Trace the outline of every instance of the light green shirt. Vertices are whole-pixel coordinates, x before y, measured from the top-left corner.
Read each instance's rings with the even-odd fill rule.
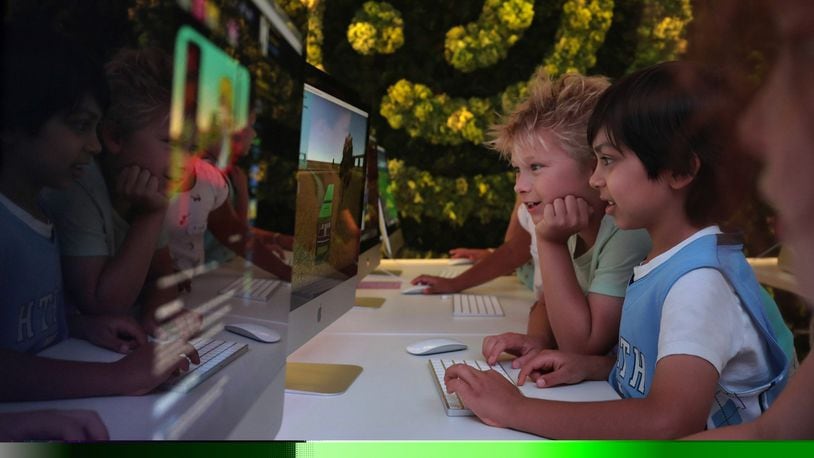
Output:
[[[594,293],[623,298],[633,272],[633,267],[641,263],[645,258],[651,247],[651,242],[648,234],[644,229],[630,230],[621,230],[615,224],[613,217],[606,215],[602,219],[595,244],[587,251],[573,260],[573,256],[576,246],[577,236],[573,235],[568,241],[569,251],[572,255],[576,276],[581,288],[585,294]]]

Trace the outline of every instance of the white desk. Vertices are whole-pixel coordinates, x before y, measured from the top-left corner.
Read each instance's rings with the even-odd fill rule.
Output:
[[[112,440],[182,439],[187,440],[252,439],[272,439],[279,428],[282,412],[286,347],[285,339],[273,344],[263,344],[222,330],[214,338],[249,343],[249,350],[188,393],[161,392],[142,396],[101,397],[39,402],[0,403],[0,411],[14,411],[44,409],[91,409],[97,411],[108,429]],[[274,293],[279,298],[266,304],[232,298],[212,302],[219,290],[233,281],[240,269],[239,262],[234,262],[195,279],[192,285],[192,293],[181,297],[189,305],[214,304],[208,312],[227,311],[222,307],[229,306],[229,314],[222,318],[224,323],[257,320],[285,335],[289,301],[281,302],[291,289],[286,284]],[[118,360],[122,355],[96,347],[82,340],[69,339],[45,350],[41,355],[61,359],[108,362]]]
[[[282,424],[276,438],[280,440],[537,440],[536,436],[512,430],[487,426],[475,417],[447,417],[427,360],[440,357],[454,359],[483,359],[480,355],[481,336],[450,334],[470,347],[464,351],[431,356],[416,356],[406,353],[404,347],[422,336],[406,335],[332,334],[324,331],[292,354],[288,360],[302,362],[326,362],[356,364],[363,367],[363,371],[345,394],[334,396],[322,396],[295,394],[286,394]],[[542,389],[527,384],[520,389],[528,396],[571,401],[586,401],[619,399],[615,392],[606,382],[587,382],[579,385]]]
[[[481,359],[481,342],[485,335],[501,332],[525,330],[528,311],[534,296],[514,278],[504,277],[467,292],[498,295],[507,316],[500,318],[451,318],[451,307],[439,303],[439,296],[402,296],[398,290],[357,290],[357,296],[379,296],[388,299],[380,309],[355,307],[291,355],[288,361],[355,364],[363,367],[363,371],[346,393],[335,396],[286,394],[282,425],[276,438],[283,440],[538,440],[536,436],[512,430],[486,426],[475,417],[447,417],[427,361],[431,358]],[[587,382],[578,385],[545,389],[539,389],[529,384],[520,389],[528,396],[571,401],[593,401],[619,399],[614,390],[606,382]],[[404,349],[407,344],[427,338],[428,334],[449,336],[464,342],[470,347],[465,351],[429,356],[411,356]],[[407,281],[420,273],[435,273],[448,266],[444,261],[399,261],[384,261],[382,267],[403,270],[402,277]],[[518,373],[506,366],[512,376]]]

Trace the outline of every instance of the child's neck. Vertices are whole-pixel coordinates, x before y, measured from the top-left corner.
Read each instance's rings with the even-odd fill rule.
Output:
[[[657,256],[671,249],[704,227],[693,224],[689,220],[683,213],[683,208],[680,217],[681,218],[665,219],[652,227],[646,228],[651,239],[652,244],[652,248],[645,261],[648,262]]]
[[[0,172],[0,191],[5,197],[37,219],[43,222],[49,222],[47,217],[39,206],[38,199],[42,186],[33,182],[25,177],[25,174],[16,172],[5,166]]]
[[[604,215],[604,204],[600,207],[602,208],[594,207],[593,212],[589,217],[588,226],[578,233],[577,244],[574,255],[576,257],[586,252],[592,248],[596,241],[598,234]]]

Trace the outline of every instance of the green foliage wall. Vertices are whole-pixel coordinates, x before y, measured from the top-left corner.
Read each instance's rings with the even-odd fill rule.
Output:
[[[358,91],[371,109],[372,127],[378,141],[396,161],[393,181],[404,226],[415,225],[406,234],[408,245],[417,250],[441,252],[466,241],[473,231],[482,235],[472,242],[486,247],[500,243],[514,201],[513,182],[507,164],[483,146],[490,125],[525,95],[526,83],[539,65],[556,74],[574,70],[617,77],[641,66],[678,56],[683,49],[683,33],[691,17],[690,0],[444,0],[391,0],[385,3],[400,14],[402,35],[398,46],[382,52],[360,53],[348,39],[349,27],[367,2],[360,0],[301,0],[311,10],[307,35],[321,38],[320,46],[309,44],[308,59]],[[485,183],[491,188],[490,201],[474,191]],[[429,232],[443,231],[444,238]],[[480,229],[490,227],[488,234]]]

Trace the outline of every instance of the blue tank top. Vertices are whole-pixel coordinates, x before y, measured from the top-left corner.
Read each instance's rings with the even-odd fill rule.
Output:
[[[664,263],[656,267],[647,275],[629,285],[623,305],[616,365],[610,373],[609,382],[623,398],[642,398],[648,395],[655,370],[662,308],[667,295],[675,282],[690,271],[701,268],[713,268],[719,271],[732,286],[759,333],[766,341],[770,371],[769,382],[738,393],[728,392],[719,385],[714,406],[708,419],[708,426],[715,427],[752,420],[750,412],[762,412],[771,404],[787,382],[790,361],[779,344],[776,334],[767,317],[763,307],[777,307],[774,303],[765,303],[762,290],[741,251],[742,247],[732,235],[720,234],[700,237],[684,247]]]
[[[29,353],[35,353],[66,338],[67,332],[59,249],[55,237],[46,237],[34,230],[0,203],[0,287],[0,295],[4,304],[0,309],[0,348]]]

